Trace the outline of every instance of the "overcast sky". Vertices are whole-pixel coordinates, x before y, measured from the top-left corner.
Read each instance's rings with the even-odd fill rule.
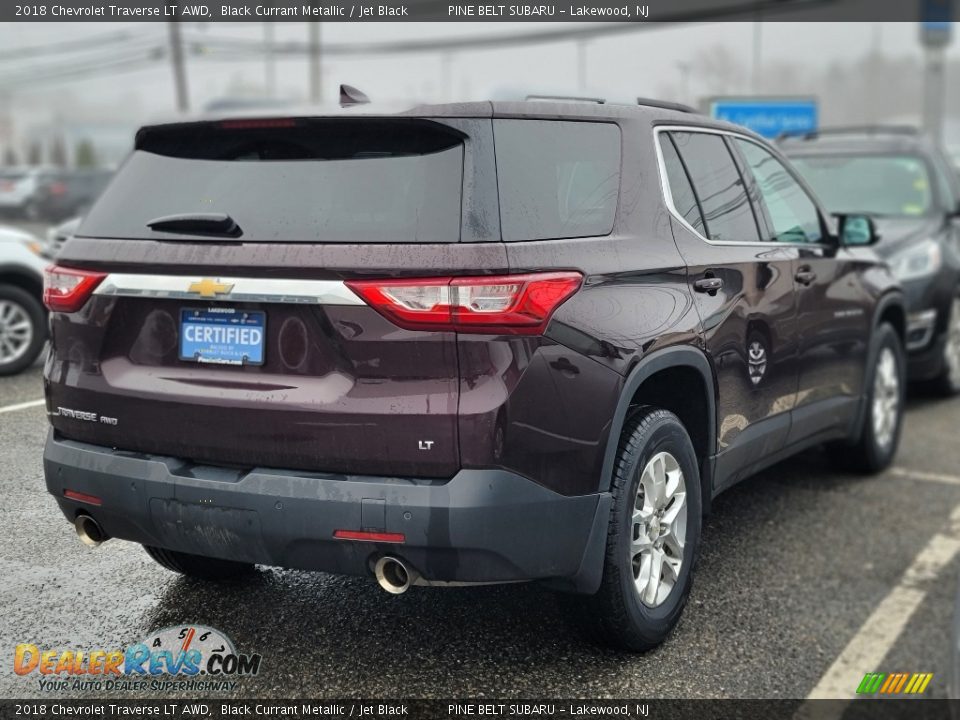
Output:
[[[131,125],[170,115],[174,107],[172,73],[167,59],[131,72],[80,76],[54,83],[36,83],[31,76],[44,68],[69,66],[75,56],[57,55],[17,57],[17,48],[54,47],[59,43],[125,30],[142,35],[141,47],[167,47],[166,23],[0,23],[0,82],[16,75],[20,83],[5,97],[0,93],[0,128],[13,126],[12,138],[40,125],[78,119],[100,121],[113,118]],[[506,87],[522,92],[579,92],[577,42],[566,41],[543,45],[460,51],[446,55],[446,73],[442,56],[435,52],[400,56],[326,57],[323,62],[324,100],[335,102],[337,84],[345,81],[366,91],[373,99],[433,101],[486,98]],[[699,72],[689,70],[685,84],[682,70],[704,52],[723,52],[740,71],[740,84],[724,91],[749,93],[756,23],[722,23],[675,26],[642,25],[634,32],[590,40],[585,47],[587,91],[613,98],[656,96],[693,103],[719,91]],[[853,61],[880,47],[888,57],[921,57],[917,23],[801,23],[763,22],[760,37],[760,60],[765,67],[786,61],[801,69],[821,69],[836,61]],[[321,26],[324,43],[358,43],[486,35],[556,29],[558,24],[510,23],[329,23]],[[215,54],[187,58],[191,109],[199,109],[208,101],[230,95],[263,92],[265,73],[264,60],[226,60]],[[308,95],[307,61],[302,57],[277,59],[278,95],[303,101]],[[184,29],[188,37],[263,39],[263,23],[192,23]],[[307,39],[306,23],[272,23],[276,41]],[[115,52],[108,47],[89,50],[97,58],[108,58]],[[950,58],[960,58],[960,41],[948,50]],[[797,93],[792,87],[775,88],[782,94]]]
[[[576,91],[578,83],[578,52],[574,42],[451,53],[446,76],[438,53],[324,60],[325,95],[333,100],[337,83],[350,82],[374,97],[432,99],[481,98],[504,86]],[[589,41],[586,50],[588,87],[614,96],[655,95],[666,86],[681,89],[681,67],[703,49],[722,45],[749,72],[753,59],[754,23],[727,23],[658,27]],[[763,62],[788,61],[816,66],[861,56],[879,43],[890,56],[920,55],[916,23],[763,23],[760,55]],[[67,97],[82,105],[105,105],[135,112],[166,112],[173,107],[173,91],[169,64],[163,62],[136,72],[85,77],[53,84],[23,84],[12,99],[31,106],[50,103]],[[60,61],[56,55],[39,59],[16,59],[10,51],[124,29],[142,32],[158,46],[167,42],[164,24],[94,23],[0,24],[0,46],[7,52],[0,64],[0,75]],[[330,23],[322,26],[323,41],[341,43],[495,34],[557,27],[549,24],[463,23],[356,24]],[[218,61],[214,57],[188,59],[190,94],[194,107],[227,94],[231,88],[263,86],[265,73],[263,61]],[[306,61],[302,58],[277,60],[280,94],[304,97],[307,86]],[[262,23],[209,23],[191,24],[190,35],[262,39]],[[275,38],[305,40],[307,33],[304,23],[275,23]],[[696,76],[687,82],[688,94],[701,92]],[[950,55],[959,53],[955,42]]]

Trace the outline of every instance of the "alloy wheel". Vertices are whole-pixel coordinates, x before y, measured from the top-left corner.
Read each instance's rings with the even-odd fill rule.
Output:
[[[900,403],[900,380],[897,360],[893,350],[888,347],[883,347],[878,358],[874,379],[872,416],[875,441],[880,447],[886,449],[891,444],[896,430]]]
[[[687,520],[686,488],[684,475],[676,459],[669,452],[660,452],[650,459],[641,472],[633,507],[630,549],[630,556],[635,586],[642,602],[649,607],[657,607],[665,601],[679,580],[683,559]]]
[[[960,298],[955,298],[952,303],[946,341],[944,348],[944,360],[947,377],[951,387],[960,388]]]
[[[26,354],[32,344],[34,333],[33,323],[27,310],[20,304],[12,300],[0,300],[0,365],[10,364],[17,361]]]

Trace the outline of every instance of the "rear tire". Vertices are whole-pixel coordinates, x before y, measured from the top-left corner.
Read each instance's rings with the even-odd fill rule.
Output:
[[[16,374],[31,366],[42,351],[47,337],[46,320],[46,313],[39,299],[20,287],[0,284],[0,376],[7,376]]]
[[[643,406],[628,419],[620,440],[612,485],[613,502],[608,533],[604,570],[599,592],[585,602],[585,619],[605,643],[631,651],[646,651],[662,643],[678,622],[691,588],[692,572],[698,552],[701,524],[700,478],[696,456],[688,434],[677,416],[665,410]]]
[[[906,360],[902,343],[899,336],[891,325],[884,323],[877,328],[874,348],[867,377],[866,409],[860,437],[855,442],[836,445],[831,448],[833,456],[847,469],[866,474],[874,474],[882,471],[890,465],[896,453],[902,429],[906,381]]]
[[[190,554],[144,545],[147,554],[160,565],[169,570],[197,579],[218,581],[227,580],[254,573],[254,564],[207,557]]]

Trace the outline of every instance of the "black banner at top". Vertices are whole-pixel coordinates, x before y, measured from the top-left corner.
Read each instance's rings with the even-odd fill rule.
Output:
[[[470,0],[221,0],[200,2],[161,0],[35,0],[31,2],[5,2],[0,5],[0,21],[25,22],[131,22],[209,21],[294,22],[312,21],[335,22],[454,21],[458,22],[519,21],[548,22],[661,23],[723,21],[727,20],[860,22],[877,21],[926,22],[935,15],[940,26],[954,17],[956,0],[564,0],[558,1]]]

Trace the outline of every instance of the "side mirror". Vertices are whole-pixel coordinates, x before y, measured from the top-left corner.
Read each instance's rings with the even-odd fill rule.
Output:
[[[879,239],[874,222],[868,215],[838,215],[839,227],[839,244],[843,247],[861,247],[875,244]]]

